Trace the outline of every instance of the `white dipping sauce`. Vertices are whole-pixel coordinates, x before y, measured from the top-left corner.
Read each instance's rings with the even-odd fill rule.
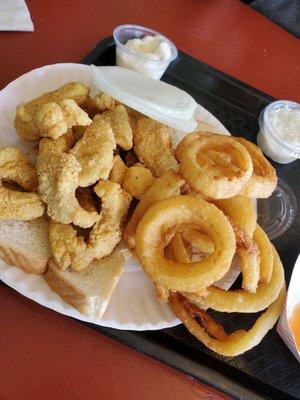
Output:
[[[128,40],[124,46],[134,52],[138,54],[143,55],[152,60],[164,60],[162,61],[170,60],[171,56],[171,48],[167,42],[159,35],[151,36],[146,34],[142,39],[136,38]]]
[[[260,126],[260,130],[257,138],[257,142],[262,151],[269,157],[275,161],[285,164],[293,161],[300,157],[300,105],[294,102],[288,101],[277,101],[267,106],[262,112],[259,119]]]
[[[286,142],[300,146],[300,109],[292,108],[279,108],[281,109],[274,110],[270,113],[269,118],[270,125],[276,134]]]
[[[172,50],[171,44],[160,35],[147,35],[142,38],[137,38],[129,39],[122,47],[117,44],[116,51],[116,64],[119,66],[134,70],[155,79],[159,80],[172,60],[174,59],[174,49]]]

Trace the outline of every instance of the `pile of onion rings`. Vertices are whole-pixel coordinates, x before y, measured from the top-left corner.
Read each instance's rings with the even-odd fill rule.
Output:
[[[179,172],[168,171],[155,181],[142,197],[125,229],[124,236],[125,240],[136,256],[143,269],[155,285],[158,298],[163,301],[167,301],[172,310],[182,321],[189,331],[205,345],[221,355],[234,356],[243,353],[259,343],[265,335],[275,324],[281,312],[285,297],[284,270],[277,253],[266,235],[258,224],[253,198],[270,196],[276,185],[276,172],[257,147],[243,139],[211,133],[195,132],[186,136],[179,144],[175,152],[179,165]],[[229,313],[254,313],[266,310],[257,319],[252,328],[248,330],[238,330],[229,334],[207,313],[206,309]],[[214,285],[229,271],[234,255],[239,256],[242,274],[241,288],[233,290],[224,290]]]

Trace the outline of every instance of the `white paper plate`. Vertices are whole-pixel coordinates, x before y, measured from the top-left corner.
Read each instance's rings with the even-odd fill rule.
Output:
[[[42,305],[61,313],[81,320],[99,325],[120,329],[133,330],[155,330],[174,326],[180,323],[166,304],[160,303],[154,295],[154,286],[138,265],[133,259],[127,259],[124,273],[113,295],[108,308],[101,319],[93,320],[83,315],[60,298],[56,293],[52,292],[42,277],[26,273],[20,269],[8,265],[0,260],[0,279],[18,292]],[[33,145],[20,140],[13,127],[13,122],[16,106],[42,94],[47,91],[54,90],[59,86],[71,81],[80,81],[92,87],[90,67],[85,65],[69,63],[44,66],[21,76],[3,89],[0,93],[0,146],[16,146],[27,152]],[[197,116],[201,121],[213,126],[220,132],[228,133],[224,126],[211,114],[202,107],[198,105]],[[176,131],[176,143],[185,135]],[[238,273],[235,271],[230,281],[233,282]],[[230,286],[226,279],[226,287]]]

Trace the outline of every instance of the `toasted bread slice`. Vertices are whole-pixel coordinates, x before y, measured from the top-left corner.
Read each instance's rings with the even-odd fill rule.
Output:
[[[52,290],[56,292],[60,297],[83,314],[93,318],[101,318],[109,303],[112,294],[124,270],[124,257],[117,248],[112,254],[100,260],[95,260],[86,268],[80,271],[76,272],[69,269],[63,271],[58,269],[56,265],[51,258],[48,269],[44,276],[46,281]]]
[[[19,267],[20,268],[27,272],[35,274],[43,274],[47,268],[47,264],[51,254],[49,240],[49,224],[47,219],[43,217],[32,221],[6,220],[0,220],[0,258],[8,264]]]

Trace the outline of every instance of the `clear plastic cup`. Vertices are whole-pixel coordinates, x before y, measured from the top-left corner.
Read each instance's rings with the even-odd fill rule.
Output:
[[[266,155],[273,160],[279,163],[286,164],[300,158],[300,147],[290,142],[286,141],[281,137],[280,137],[276,131],[276,127],[272,123],[272,115],[278,110],[282,108],[289,108],[291,109],[296,108],[300,110],[300,105],[294,102],[285,100],[280,100],[272,103],[262,110],[259,117],[260,130],[257,136],[257,144]]]
[[[113,35],[116,45],[116,65],[123,67],[128,68],[153,78],[159,80],[171,62],[177,58],[178,54],[176,46],[167,38],[154,30],[142,26],[134,25],[120,25],[113,30]],[[141,38],[147,35],[152,36],[159,35],[164,41],[168,43],[171,49],[171,57],[167,60],[153,60],[145,54],[141,55],[136,53],[123,45],[130,39]]]

